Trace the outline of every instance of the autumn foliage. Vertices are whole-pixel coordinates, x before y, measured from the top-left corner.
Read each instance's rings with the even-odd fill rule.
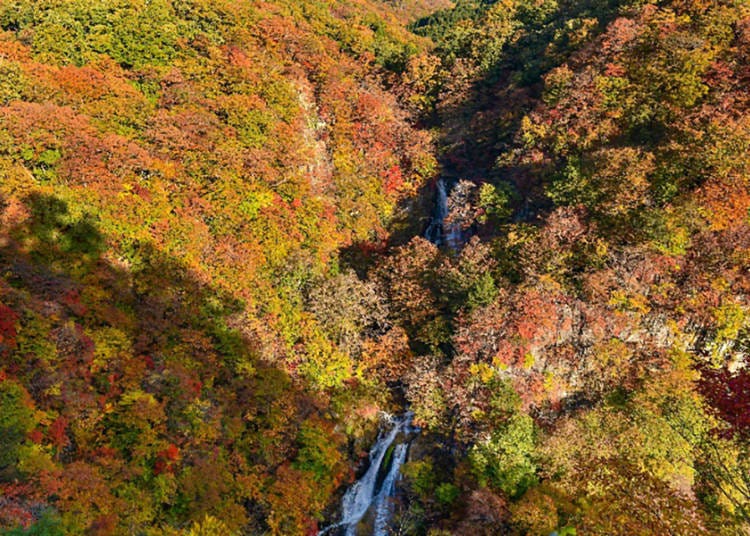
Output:
[[[402,472],[393,524],[400,534],[746,534],[750,525],[750,278],[750,97],[750,12],[744,2],[711,0],[623,1],[502,0],[402,1],[17,0],[0,4],[0,534],[313,534],[334,518],[343,487],[351,483],[377,430],[379,411],[411,410],[422,431]],[[446,223],[460,230],[458,243],[440,247],[421,237],[433,214],[439,175],[449,186]]]

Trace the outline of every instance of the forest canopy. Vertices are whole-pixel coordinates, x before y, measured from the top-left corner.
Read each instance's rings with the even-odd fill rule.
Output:
[[[313,534],[335,520],[343,491],[359,475],[383,413],[412,411],[420,432],[403,467],[392,522],[394,533],[412,535],[521,535],[746,534],[750,527],[750,100],[750,7],[741,0],[462,0],[432,3],[419,0],[186,0],[10,0],[0,3],[0,535],[114,535]],[[458,238],[434,243],[424,237],[444,187],[447,213],[437,228]]]

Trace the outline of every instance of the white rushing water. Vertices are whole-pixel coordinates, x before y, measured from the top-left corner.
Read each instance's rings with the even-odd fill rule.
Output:
[[[446,222],[449,212],[448,202],[449,198],[449,187],[445,178],[440,176],[437,181],[437,196],[432,218],[425,232],[425,237],[437,246],[446,245],[451,248],[455,249],[460,246],[462,239],[461,230],[459,224],[452,222]]]
[[[388,525],[392,516],[392,498],[395,492],[395,485],[400,477],[400,468],[406,459],[411,435],[418,430],[411,426],[412,414],[408,413],[401,416],[386,419],[380,430],[378,437],[369,454],[370,465],[364,475],[347,490],[342,500],[341,521],[320,531],[318,535],[332,534],[350,536],[358,536],[358,525],[368,515],[373,516],[372,536],[387,536]],[[393,443],[397,442],[389,456],[386,456]]]
[[[392,458],[391,466],[378,494],[374,505],[375,511],[375,518],[373,536],[387,536],[388,523],[390,522],[393,513],[391,497],[393,497],[395,492],[395,483],[400,477],[400,468],[406,459],[409,443],[402,443],[394,447]]]

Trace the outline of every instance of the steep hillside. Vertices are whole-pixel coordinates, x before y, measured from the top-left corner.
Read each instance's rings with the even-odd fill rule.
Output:
[[[749,520],[748,427],[741,415],[747,410],[748,289],[750,137],[747,95],[750,13],[743,2],[465,2],[413,24],[415,32],[434,38],[439,65],[430,80],[434,106],[424,110],[425,120],[440,126],[443,168],[454,186],[448,203],[451,223],[473,238],[459,251],[440,251],[420,238],[395,251],[377,272],[418,356],[404,381],[418,421],[437,433],[431,455],[406,466],[412,501],[401,518],[417,532],[434,525],[454,534],[633,534],[746,534]]]
[[[311,531],[334,489],[348,473],[332,411],[357,428],[356,408],[382,403],[385,396],[375,376],[354,391],[343,384],[362,372],[361,347],[380,334],[377,313],[367,306],[358,317],[341,319],[338,308],[315,316],[312,301],[325,298],[324,279],[339,272],[337,250],[350,244],[383,241],[401,201],[411,195],[436,169],[428,136],[414,130],[394,98],[380,84],[424,44],[381,16],[382,6],[365,2],[7,1],[0,4],[0,222],[0,528],[41,523],[43,534],[171,534],[195,525],[195,531],[294,534]],[[341,276],[354,287],[329,292],[367,291],[362,282]]]

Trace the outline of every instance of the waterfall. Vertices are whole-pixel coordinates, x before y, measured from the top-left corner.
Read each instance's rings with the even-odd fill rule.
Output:
[[[370,465],[364,475],[347,490],[342,501],[340,521],[320,531],[318,536],[329,535],[358,536],[358,525],[365,519],[373,519],[371,536],[385,536],[392,516],[392,498],[395,493],[395,485],[400,477],[400,468],[406,459],[411,438],[410,436],[419,430],[411,426],[412,414],[408,413],[401,416],[386,419],[369,454]],[[389,456],[387,456],[390,448],[396,442]]]
[[[448,197],[446,184],[444,178],[440,177],[437,181],[437,194],[432,217],[428,226],[425,232],[425,238],[438,246],[442,244],[443,240],[443,222],[448,213],[447,202]]]
[[[394,495],[396,481],[400,476],[400,468],[405,462],[409,444],[405,443],[401,443],[395,447],[392,455],[393,459],[391,466],[379,492],[375,502],[375,521],[374,525],[373,536],[387,536],[388,523],[392,515],[390,498]]]
[[[426,238],[437,246],[446,245],[452,249],[457,249],[462,244],[462,235],[460,225],[454,222],[447,222],[445,221],[449,214],[448,201],[450,188],[446,178],[440,177],[437,181],[437,195],[432,217],[428,226],[424,234]]]

